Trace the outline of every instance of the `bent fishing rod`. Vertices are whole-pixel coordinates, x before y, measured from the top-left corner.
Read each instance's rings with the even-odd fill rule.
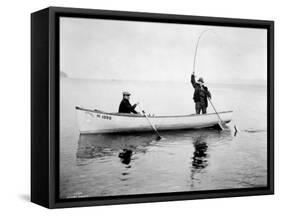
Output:
[[[204,34],[205,32],[213,30],[211,29],[205,29],[207,30],[202,31],[199,36],[197,40],[195,51],[193,62],[193,73],[195,73],[195,68],[196,62],[197,52],[200,40]]]
[[[207,29],[203,31],[202,31],[199,36],[197,40],[195,51],[193,63],[193,73],[195,76],[195,70],[196,60],[197,54],[199,43],[201,39],[204,34],[205,33],[209,31],[214,31],[211,29]],[[218,124],[223,131],[224,129],[224,123],[221,118],[215,107],[211,101],[211,100],[209,97],[208,99],[212,106],[218,118]]]

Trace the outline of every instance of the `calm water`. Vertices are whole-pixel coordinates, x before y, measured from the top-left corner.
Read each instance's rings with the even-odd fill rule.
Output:
[[[97,81],[77,80],[65,78],[61,80],[61,99],[60,172],[60,198],[102,196],[183,191],[257,187],[267,185],[266,128],[266,86],[225,85],[210,84],[209,87],[213,96],[213,102],[218,110],[234,110],[233,118],[240,131],[234,137],[233,123],[229,124],[229,130],[221,132],[209,129],[166,132],[160,132],[164,139],[156,141],[153,133],[122,135],[79,135],[75,112],[75,106],[99,109],[110,112],[116,112],[120,103],[122,90],[132,91],[131,102],[140,102],[145,110],[149,113],[159,115],[189,114],[194,112],[194,104],[192,100],[193,89],[190,84],[137,82],[103,81]],[[133,151],[131,156],[120,159],[119,154],[124,148]],[[210,106],[207,112],[214,112]]]

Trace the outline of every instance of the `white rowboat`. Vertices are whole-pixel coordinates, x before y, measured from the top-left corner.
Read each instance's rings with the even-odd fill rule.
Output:
[[[109,113],[98,110],[94,110],[76,107],[77,116],[79,128],[81,134],[90,134],[113,133],[142,132],[147,131],[153,131],[153,129],[146,119],[144,115],[136,114],[114,113]],[[212,127],[218,125],[218,117],[216,113],[207,113],[209,114],[199,115],[195,114],[187,115],[161,116],[148,116],[149,120],[155,125],[158,131],[165,130],[197,129],[202,128]],[[232,111],[225,111],[223,112],[218,112],[219,115],[223,123],[229,123],[232,118]]]

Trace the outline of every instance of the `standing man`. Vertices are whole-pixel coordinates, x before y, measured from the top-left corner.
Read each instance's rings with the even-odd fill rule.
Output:
[[[194,92],[193,99],[195,103],[195,106],[196,114],[200,114],[202,111],[202,114],[206,114],[206,112],[208,105],[208,98],[211,98],[211,95],[206,86],[204,86],[204,81],[202,77],[200,77],[197,81],[196,83],[195,78],[195,76],[194,71],[191,76],[191,82],[193,86],[195,91]]]
[[[136,106],[140,103],[137,103],[132,106],[129,101],[130,100],[130,96],[131,94],[129,92],[125,91],[123,93],[123,98],[119,106],[119,111],[117,112],[122,113],[132,113],[137,114],[139,113],[135,111]]]

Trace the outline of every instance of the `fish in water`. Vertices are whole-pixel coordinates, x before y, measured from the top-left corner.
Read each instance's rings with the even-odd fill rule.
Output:
[[[234,131],[234,136],[236,136],[238,131],[237,127],[235,126],[237,125],[234,125],[235,133]]]

